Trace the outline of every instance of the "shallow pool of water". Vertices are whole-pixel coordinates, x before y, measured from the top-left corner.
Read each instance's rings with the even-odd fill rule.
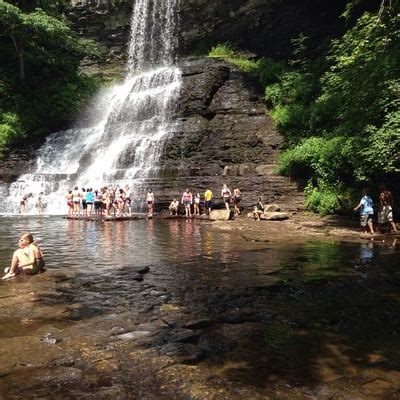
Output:
[[[153,357],[176,357],[181,374],[191,373],[194,387],[205,376],[213,376],[216,382],[209,390],[225,390],[229,399],[241,398],[244,392],[249,399],[286,393],[284,398],[303,398],[307,395],[319,396],[319,389],[340,390],[342,394],[363,389],[362,378],[367,372],[375,376],[367,381],[375,382],[384,370],[387,382],[366,386],[374,398],[398,393],[396,384],[400,355],[396,340],[400,327],[398,308],[400,275],[398,269],[399,245],[395,239],[382,242],[347,243],[334,240],[312,240],[306,238],[286,244],[284,239],[261,242],[246,239],[239,231],[220,231],[212,223],[189,220],[141,220],[116,222],[74,221],[53,217],[2,217],[0,227],[0,266],[7,266],[21,232],[31,231],[45,253],[48,272],[34,277],[22,276],[0,284],[0,340],[8,350],[0,359],[0,394],[22,398],[34,388],[44,397],[58,390],[72,390],[68,383],[75,375],[64,374],[59,378],[53,364],[68,351],[80,360],[79,354],[96,354],[99,348],[115,346],[115,337],[110,335],[110,330],[128,332],[128,340],[139,337],[147,330],[154,331],[143,347],[152,351],[141,359],[138,355],[133,358],[149,368]],[[105,371],[102,377],[108,388],[116,378],[129,394],[140,386],[124,379],[133,372],[130,367],[135,350],[120,352],[118,346],[107,356],[120,366],[118,372]],[[72,361],[71,373],[86,377],[75,382],[76,398],[84,394],[91,378],[91,369],[97,362],[94,355],[90,362]],[[156,387],[143,380],[142,388],[151,398],[174,398],[168,395],[157,397],[161,386],[176,390],[169,378]],[[30,373],[44,367],[55,384],[49,388]],[[47,336],[49,332],[63,338],[53,348]],[[142,280],[137,281],[138,270],[149,267]],[[26,340],[36,344],[23,351]],[[185,370],[187,364],[197,368]],[[116,387],[116,394],[125,398]],[[99,390],[99,384],[91,393]]]
[[[255,243],[244,240],[240,232],[223,232],[213,229],[210,223],[187,220],[143,220],[112,222],[80,221],[68,220],[57,217],[26,217],[12,218],[2,217],[0,227],[0,265],[8,266],[13,251],[16,247],[20,233],[27,231],[31,232],[44,251],[49,270],[65,270],[82,274],[102,274],[129,267],[153,266],[159,268],[170,264],[190,271],[196,276],[208,275],[208,278],[219,279],[229,285],[241,285],[262,284],[274,280],[273,276],[277,274],[287,277],[306,277],[353,273],[360,267],[371,264],[377,267],[392,264],[400,249],[393,240],[384,244],[369,242],[358,244],[342,243],[334,240],[316,241],[301,241],[287,245],[284,241],[271,243]]]

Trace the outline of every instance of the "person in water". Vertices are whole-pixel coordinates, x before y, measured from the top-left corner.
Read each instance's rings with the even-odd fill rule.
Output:
[[[29,198],[32,198],[33,196],[32,192],[27,194],[24,194],[20,201],[20,213],[23,213],[27,211],[28,204]]]
[[[383,186],[382,185],[379,196],[381,209],[380,211],[381,221],[380,220],[381,226],[385,224],[390,223],[393,232],[397,233],[397,227],[395,222],[393,218],[393,197],[392,193]]]
[[[360,224],[363,229],[365,233],[368,233],[368,229],[370,234],[374,234],[373,219],[374,214],[373,203],[372,199],[368,195],[367,191],[365,189],[363,192],[363,196],[358,205],[354,209],[354,211],[360,210]]]
[[[13,254],[13,255],[10,267],[5,270],[6,274],[1,278],[4,280],[15,277],[19,273],[24,273],[32,275],[38,273],[45,272],[45,266],[44,257],[42,252],[38,245],[34,242],[32,234],[28,233],[21,234],[18,244],[19,248]]]
[[[146,196],[147,207],[148,213],[148,217],[152,217],[153,216],[154,204],[154,194],[151,188],[150,188]]]
[[[42,214],[43,212],[44,206],[45,208],[44,196],[43,192],[40,192],[36,199],[36,201],[35,206],[38,213],[38,214]]]

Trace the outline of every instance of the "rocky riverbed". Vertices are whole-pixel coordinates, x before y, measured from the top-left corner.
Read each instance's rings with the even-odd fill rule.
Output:
[[[51,232],[58,242],[66,223],[66,238],[70,243],[48,251],[49,267],[45,274],[18,278],[1,284],[1,314],[0,393],[4,399],[45,399],[50,398],[77,399],[240,399],[392,399],[400,397],[399,344],[400,321],[398,315],[400,275],[397,269],[398,247],[394,242],[360,242],[351,227],[347,228],[350,241],[339,241],[337,236],[325,236],[334,222],[300,216],[284,222],[238,220],[222,222],[176,221],[130,221],[117,223],[104,231],[102,225],[80,221],[61,221]],[[143,256],[146,244],[155,253],[154,238],[158,247],[171,247],[168,258],[148,258],[140,263],[137,258],[106,256],[107,252],[125,251],[119,241],[109,249],[99,235],[122,238],[131,243],[131,229],[139,230],[145,241],[141,243],[138,235],[129,250]],[[99,259],[90,253],[83,260],[78,256],[54,262],[57,252],[78,251],[77,244],[87,249],[85,241],[91,231],[97,232]],[[36,228],[44,238],[46,227],[37,224]],[[185,236],[187,241],[174,248],[174,238],[180,242]]]

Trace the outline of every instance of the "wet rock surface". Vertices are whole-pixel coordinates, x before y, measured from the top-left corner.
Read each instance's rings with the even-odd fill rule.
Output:
[[[345,11],[346,2],[342,0],[330,4],[322,3],[316,0],[306,0],[300,5],[294,0],[284,2],[275,0],[224,0],[213,2],[205,0],[184,0],[180,6],[180,53],[186,55],[207,54],[213,45],[229,42],[247,52],[270,57],[290,57],[293,49],[291,41],[301,33],[311,39],[310,48],[317,47],[322,41],[336,36],[344,30],[344,24],[339,16]],[[126,45],[129,37],[133,0],[108,3],[102,1],[74,0],[72,8],[68,11],[67,16],[75,30],[85,37],[95,40],[106,52],[100,63],[105,71],[104,65],[110,65],[124,58],[126,54]],[[98,72],[99,60],[86,60],[86,67]]]
[[[256,83],[234,68],[220,60],[208,59],[198,59],[182,64],[182,86],[180,100],[176,112],[176,122],[159,161],[161,169],[160,177],[149,179],[147,183],[157,195],[156,208],[165,210],[173,197],[180,198],[186,186],[203,194],[208,187],[214,191],[214,208],[225,208],[220,195],[223,183],[227,183],[232,188],[239,187],[243,194],[241,206],[246,208],[255,205],[257,197],[261,195],[265,203],[281,203],[284,211],[296,211],[303,207],[303,195],[297,184],[282,176],[277,176],[274,172],[276,159],[283,140],[274,127],[272,121],[266,114],[265,105],[262,100],[262,92]]]
[[[271,260],[268,268],[259,264],[251,268],[251,261],[239,265],[221,258],[212,262],[212,270],[204,261],[188,264],[166,261],[145,266],[125,266],[91,276],[83,272],[51,269],[46,274],[19,278],[2,284],[0,319],[2,348],[0,356],[0,394],[5,398],[20,399],[25,398],[106,399],[112,397],[124,399],[264,399],[271,398],[294,399],[315,398],[390,399],[399,397],[398,337],[400,330],[398,311],[398,290],[400,283],[393,251],[384,243],[366,247],[322,241],[311,242],[294,234],[292,247],[282,246],[272,232],[294,222],[244,221],[215,222],[206,232],[223,232],[224,226],[236,224],[235,239],[238,231],[253,238],[258,234],[260,241],[242,241],[240,248],[250,258],[260,253]],[[249,223],[266,225],[265,234],[249,228],[239,231]],[[141,282],[134,280],[140,270],[144,278]],[[268,235],[270,242],[261,241]]]
[[[272,120],[266,115],[265,105],[262,100],[262,92],[256,83],[234,68],[220,60],[204,59],[182,62],[182,88],[169,138],[161,152],[159,163],[160,171],[157,177],[152,177],[142,181],[143,188],[152,187],[156,197],[155,211],[166,210],[174,197],[180,199],[186,187],[201,193],[202,197],[207,187],[214,191],[214,208],[225,208],[221,196],[222,185],[226,182],[232,191],[237,186],[243,194],[240,205],[245,208],[254,206],[258,196],[262,195],[264,203],[280,203],[283,211],[293,212],[303,208],[303,196],[301,188],[294,182],[285,177],[279,176],[274,172],[276,159],[283,140],[273,126]],[[0,180],[8,183],[13,181],[20,175],[34,169],[36,150],[32,150],[12,154],[5,158],[0,168]],[[7,196],[7,186],[4,186],[4,196]],[[0,184],[0,199],[3,194]]]

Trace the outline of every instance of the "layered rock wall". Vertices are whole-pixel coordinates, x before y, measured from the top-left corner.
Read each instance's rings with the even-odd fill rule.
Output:
[[[219,0],[215,1],[203,0],[183,0],[181,4],[182,50],[184,54],[190,54],[194,52],[207,53],[212,46],[219,43],[229,42],[243,50],[251,51],[258,55],[263,56],[286,58],[290,57],[293,49],[291,41],[302,34],[310,38],[310,46],[316,48],[328,38],[334,37],[342,33],[344,27],[343,20],[339,18],[345,9],[347,1],[343,0],[330,1],[314,0]]]
[[[203,193],[208,188],[212,189],[216,198],[216,203],[223,206],[220,195],[222,186],[225,182],[231,189],[238,187],[243,193],[242,205],[247,208],[255,204],[258,196],[262,196],[265,202],[279,203],[284,211],[295,211],[302,206],[303,198],[296,185],[288,179],[274,174],[275,161],[283,140],[274,128],[271,120],[266,114],[265,106],[262,100],[262,92],[255,82],[249,80],[247,76],[221,60],[207,59],[200,59],[182,64],[182,89],[176,111],[175,120],[159,161],[161,172],[159,177],[148,179],[143,182],[143,194],[147,187],[151,186],[156,195],[157,209],[166,208],[173,197],[180,197],[186,187]],[[24,152],[11,156],[0,168],[0,180],[10,182],[33,168],[35,152]]]
[[[165,206],[175,197],[180,197],[186,187],[204,193],[205,189],[211,188],[216,196],[217,202],[222,203],[220,193],[224,182],[232,188],[239,187],[243,193],[243,206],[250,207],[255,204],[258,196],[262,196],[265,202],[278,202],[287,210],[294,211],[303,206],[303,196],[295,184],[288,179],[274,174],[276,158],[283,141],[282,137],[278,134],[266,112],[259,87],[245,75],[221,60],[203,59],[186,63],[182,66],[183,74],[183,83],[179,106],[177,112],[175,126],[165,147],[160,162],[162,169],[161,177],[146,181],[157,194],[159,204]]]
[[[253,53],[257,55],[279,58],[290,58],[293,50],[292,40],[302,34],[310,38],[308,44],[312,52],[328,39],[339,35],[344,29],[344,21],[340,16],[344,11],[347,1],[341,0],[330,2],[319,0],[305,0],[300,2],[296,0],[218,0],[214,1],[204,0],[181,0],[180,21],[181,56],[207,54],[213,46],[219,43],[229,42],[240,50]],[[100,59],[86,59],[83,65],[86,72],[102,74],[115,74],[115,68],[123,66],[126,55],[126,46],[129,37],[133,0],[125,0],[114,2],[102,0],[74,0],[67,16],[75,30],[83,36],[95,40],[104,50],[104,56]]]

